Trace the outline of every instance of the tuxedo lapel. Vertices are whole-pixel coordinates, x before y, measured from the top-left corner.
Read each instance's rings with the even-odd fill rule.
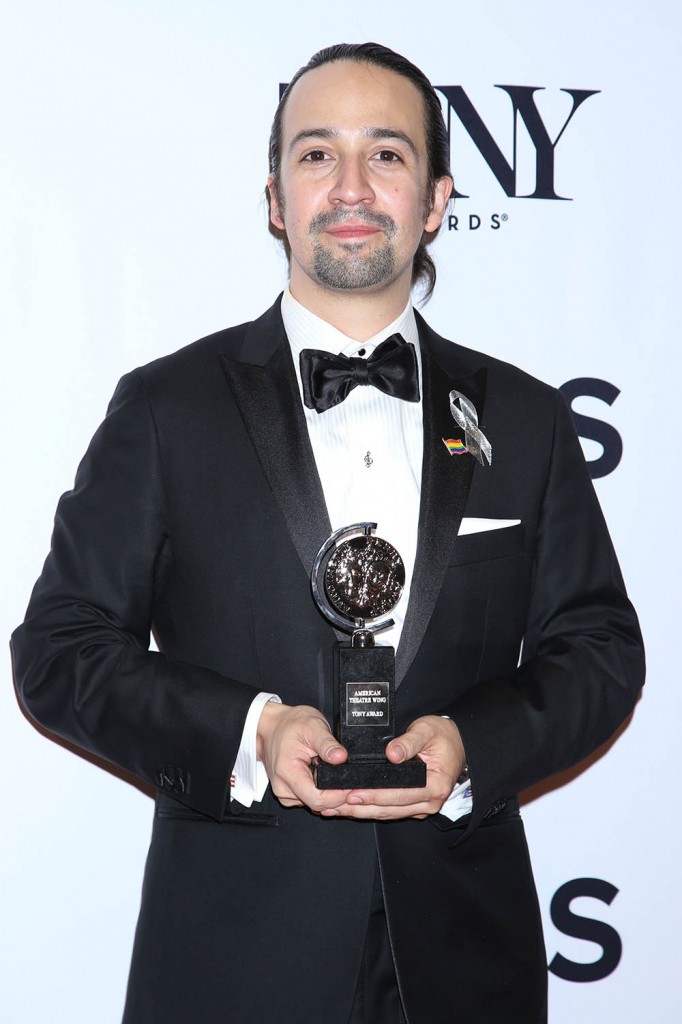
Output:
[[[417,551],[408,607],[396,659],[396,685],[404,678],[421,644],[435,605],[464,511],[475,465],[475,458],[468,453],[451,456],[443,439],[464,439],[464,434],[452,417],[449,405],[449,392],[454,389],[459,390],[474,403],[480,418],[485,395],[486,370],[482,369],[469,376],[452,378],[435,358],[439,347],[446,353],[453,351],[454,346],[440,338],[418,317],[422,362],[424,444]]]
[[[220,359],[235,400],[267,480],[283,514],[291,537],[307,575],[311,572],[314,559],[321,545],[331,532],[331,526],[307,430],[292,358],[280,314],[279,302],[247,329],[241,352],[235,359],[224,355]]]

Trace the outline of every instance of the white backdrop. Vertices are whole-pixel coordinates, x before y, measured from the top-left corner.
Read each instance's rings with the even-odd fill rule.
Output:
[[[444,229],[435,246],[440,282],[426,315],[440,333],[514,362],[558,387],[580,377],[603,383],[579,387],[574,410],[609,424],[604,449],[584,432],[588,459],[613,456],[622,440],[622,460],[596,483],[649,644],[649,686],[632,722],[610,752],[560,787],[528,800],[525,815],[546,924],[548,961],[561,953],[573,978],[590,961],[600,979],[583,983],[550,973],[552,1024],[671,1023],[682,1011],[678,948],[680,907],[679,811],[672,790],[682,767],[679,749],[680,690],[672,656],[680,625],[675,580],[680,578],[678,404],[679,183],[680,8],[676,0],[579,0],[560,6],[528,0],[421,6],[402,0],[348,0],[342,5],[263,3],[242,8],[225,0],[23,0],[22,5],[3,0],[0,42],[0,336],[2,340],[2,626],[5,637],[20,620],[45,555],[57,496],[66,489],[121,373],[198,337],[255,315],[269,304],[285,279],[285,263],[267,230],[263,195],[268,131],[281,82],[323,44],[374,38],[410,55],[439,86],[461,86],[509,165],[514,164],[514,109],[509,94],[495,85],[539,86],[534,96],[548,139],[533,138],[517,115],[515,195],[507,195],[456,113],[451,111],[453,159],[459,191],[470,197],[456,202],[457,230]],[[152,810],[148,796],[39,735],[17,710],[8,658],[0,695],[0,754],[5,787],[1,850],[0,1019],[5,1024],[115,1024],[119,1022]],[[543,169],[572,103],[564,89],[601,90],[582,103],[553,150],[555,192],[571,200],[520,198],[536,190],[536,142]],[[576,886],[570,913],[550,915],[551,898],[567,883],[588,877],[601,882]],[[591,919],[603,923],[594,943],[584,938]],[[621,942],[623,955],[615,970],[607,958]]]

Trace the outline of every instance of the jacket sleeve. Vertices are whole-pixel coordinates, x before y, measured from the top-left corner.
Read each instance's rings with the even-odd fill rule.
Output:
[[[173,568],[173,549],[164,504],[164,487],[154,420],[141,379],[134,373],[123,378],[79,468],[73,490],[62,496],[57,509],[50,553],[32,594],[25,621],[12,636],[15,678],[20,699],[31,716],[54,733],[136,775],[200,811],[221,819],[229,792],[229,778],[240,741],[243,724],[256,689],[203,667],[175,662],[148,648],[156,600]]]
[[[518,792],[580,761],[608,739],[633,709],[644,680],[644,651],[637,618],[627,594],[607,529],[566,404],[557,393],[551,458],[537,531],[535,567],[521,665],[510,675],[485,680],[458,698],[446,711],[458,724],[467,753],[474,796],[474,810],[470,827],[475,827],[495,801]]]

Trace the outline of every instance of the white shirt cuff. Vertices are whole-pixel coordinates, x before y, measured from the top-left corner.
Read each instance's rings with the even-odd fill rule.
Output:
[[[473,808],[472,788],[469,780],[468,779],[454,787],[452,792],[443,805],[441,809],[440,813],[454,822],[465,815],[471,813]]]
[[[281,704],[281,700],[277,695],[261,692],[253,699],[245,720],[241,740],[230,781],[230,800],[234,799],[247,808],[255,801],[262,800],[269,782],[263,763],[257,760],[257,730],[262,709],[270,700]]]
[[[460,818],[472,812],[473,808],[473,801],[471,784],[469,778],[463,782],[455,785],[450,795],[442,806],[440,813],[454,822]],[[449,716],[443,715],[442,717],[451,720]]]

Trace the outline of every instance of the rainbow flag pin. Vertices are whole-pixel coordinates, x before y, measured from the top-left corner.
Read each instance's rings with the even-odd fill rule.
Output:
[[[458,439],[448,439],[442,438],[444,444],[450,455],[460,455],[467,452],[467,449],[462,441]]]

